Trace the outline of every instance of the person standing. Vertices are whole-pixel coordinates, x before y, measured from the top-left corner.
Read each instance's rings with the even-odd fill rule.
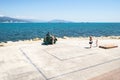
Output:
[[[98,47],[98,38],[96,41],[96,47]]]
[[[91,35],[89,38],[90,49],[91,47],[92,49],[92,46],[93,40]]]

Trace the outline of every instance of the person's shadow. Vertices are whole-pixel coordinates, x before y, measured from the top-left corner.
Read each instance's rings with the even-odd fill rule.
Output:
[[[83,47],[86,49],[90,49],[90,47]]]

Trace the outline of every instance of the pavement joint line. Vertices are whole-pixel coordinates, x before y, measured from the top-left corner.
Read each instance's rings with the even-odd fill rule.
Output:
[[[54,55],[51,54],[47,51],[43,49],[43,51],[57,59],[61,61],[63,61],[63,60]]]
[[[81,68],[80,69],[68,72],[61,74],[47,79],[50,80],[56,78],[61,77],[68,74],[74,73],[80,71],[82,71],[92,68],[103,65],[108,63],[112,63],[111,62],[120,60],[120,56],[119,58],[117,58],[107,61],[93,65],[87,67]]]
[[[83,57],[87,57],[85,56],[97,54],[99,53],[88,53],[90,54],[82,55],[78,56],[65,59],[62,59],[63,61],[73,59]]]
[[[89,55],[100,54],[98,53],[91,53],[87,54],[74,57],[72,57],[65,59],[61,59],[58,57],[54,55],[43,49],[43,51],[44,51],[48,54],[61,61],[63,61],[73,59],[81,57],[85,57]]]
[[[48,79],[44,74],[36,65],[36,63],[35,65],[32,61],[22,49],[23,48],[19,48],[19,49],[26,58],[35,68],[45,79],[45,80],[49,80]]]

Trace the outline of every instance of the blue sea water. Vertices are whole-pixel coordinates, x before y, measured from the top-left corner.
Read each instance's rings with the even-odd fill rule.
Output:
[[[90,36],[120,36],[120,23],[0,23],[0,42],[11,41],[23,40],[36,38],[37,37],[42,38],[47,34],[45,33],[50,32],[52,34],[53,34],[58,37],[68,36],[69,37],[77,37],[81,36],[85,37]]]

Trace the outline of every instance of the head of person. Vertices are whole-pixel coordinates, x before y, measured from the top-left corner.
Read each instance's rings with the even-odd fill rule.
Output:
[[[91,39],[89,40],[92,40],[92,36],[88,37]]]

